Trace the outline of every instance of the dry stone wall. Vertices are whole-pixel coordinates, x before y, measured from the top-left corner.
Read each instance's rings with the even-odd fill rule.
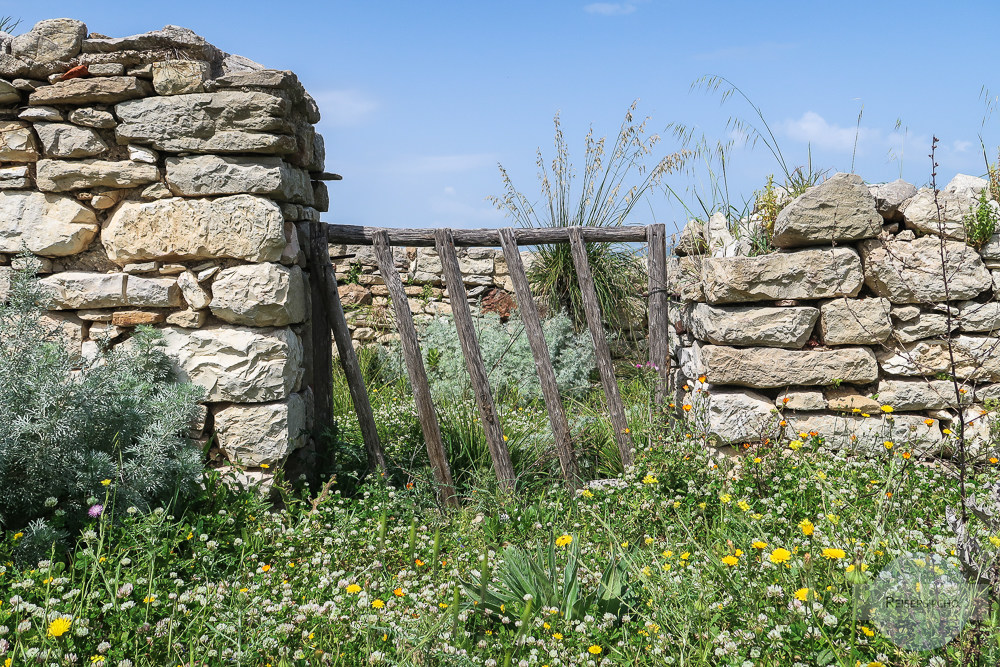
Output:
[[[305,253],[309,224],[328,208],[323,140],[312,128],[320,119],[319,109],[292,72],[271,70],[242,57],[224,53],[188,29],[174,27],[118,39],[89,32],[80,20],[57,19],[40,22],[22,36],[0,35],[0,299],[25,250],[39,260],[43,282],[53,296],[45,322],[82,358],[94,357],[100,345],[125,344],[136,325],[149,324],[162,329],[166,350],[181,377],[205,388],[205,417],[194,429],[203,439],[214,433],[220,454],[233,463],[254,467],[280,462],[301,443],[310,425],[312,402],[308,373],[308,268]]]
[[[720,215],[705,223],[691,222],[684,229],[669,268],[678,303],[670,314],[678,336],[672,338],[673,381],[691,418],[720,444],[737,445],[769,437],[819,433],[832,446],[886,447],[886,443],[928,450],[948,449],[948,433],[958,431],[958,400],[966,409],[966,429],[978,444],[984,442],[993,421],[991,400],[1000,395],[1000,306],[994,301],[1000,286],[1000,235],[995,235],[978,251],[966,243],[964,220],[976,206],[989,181],[960,174],[938,193],[902,182],[868,186],[857,175],[837,174],[788,203],[776,218],[772,243],[778,250],[762,256],[748,256],[746,241],[733,233]],[[960,392],[956,398],[947,338],[949,324]],[[993,215],[1000,217],[1000,205],[989,201]]]

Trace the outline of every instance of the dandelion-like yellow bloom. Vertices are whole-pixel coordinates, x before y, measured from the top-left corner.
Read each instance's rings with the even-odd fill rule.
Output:
[[[772,563],[781,564],[790,560],[792,554],[788,550],[779,547],[769,554],[769,559]]]
[[[47,636],[58,637],[66,633],[70,628],[72,623],[71,619],[64,617],[59,617],[51,621],[47,629]]]
[[[809,519],[805,519],[797,525],[805,536],[811,536],[814,531],[814,525]]]
[[[719,496],[720,501],[724,504],[727,504],[731,502],[731,498],[730,494],[724,493]]]
[[[804,444],[802,440],[797,439],[790,441],[788,446],[791,450],[795,451],[801,448]]]
[[[355,594],[359,593],[362,589],[359,585],[355,584],[351,584],[346,587],[346,592],[349,594]]]
[[[882,412],[888,414],[893,412],[893,410],[892,406],[888,405],[882,405],[881,408]]]
[[[887,450],[891,450],[894,446],[893,442],[888,440],[884,442],[884,446]]]
[[[831,548],[824,548],[822,552],[824,557],[830,560],[836,560],[841,559],[845,557],[845,551],[841,549]]]
[[[767,543],[763,541],[759,540],[757,540],[753,542],[751,546],[756,549],[762,550],[766,548],[767,548]]]
[[[804,602],[808,599],[809,588],[804,587],[795,591],[794,596],[797,600]]]
[[[267,572],[271,569],[271,565],[267,564],[266,564],[261,567],[261,571],[266,573]]]
[[[371,604],[372,608],[379,609],[381,609],[385,607],[385,602],[378,598],[377,598]]]
[[[556,632],[557,633],[553,633],[552,638],[558,640],[562,640],[564,636],[560,633]]]
[[[573,539],[571,535],[565,534],[557,538],[555,542],[556,546],[563,547],[568,545],[572,543]]]
[[[397,597],[403,597],[405,593],[401,587],[393,589],[393,594]]]
[[[588,648],[588,652],[594,655],[598,655],[598,654],[602,653],[602,647],[598,645],[593,645]]]
[[[995,547],[1000,548],[1000,536],[994,535],[993,535],[989,537],[989,539],[990,543]]]
[[[581,492],[582,496],[586,498],[591,498],[595,495],[589,490],[586,489]]]
[[[100,482],[103,486],[107,487],[111,484],[111,480],[109,479],[105,479]]]
[[[728,566],[732,567],[737,565],[739,561],[737,557],[730,555],[721,559],[723,563]]]
[[[642,480],[642,484],[654,484],[658,483],[658,479],[654,475],[650,474],[646,474]]]
[[[870,637],[874,636],[875,632],[866,626],[861,626],[862,631],[865,636]]]

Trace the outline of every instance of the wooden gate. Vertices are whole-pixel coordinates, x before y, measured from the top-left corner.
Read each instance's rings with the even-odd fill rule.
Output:
[[[437,230],[391,229],[311,223],[310,261],[315,277],[311,282],[313,310],[313,350],[315,369],[330,368],[333,334],[361,428],[370,469],[385,468],[385,460],[364,382],[350,336],[328,250],[328,244],[371,245],[392,302],[406,366],[439,497],[444,504],[457,505],[455,489],[430,391],[410,307],[390,250],[394,246],[434,246],[442,263],[445,283],[450,296],[456,327],[497,478],[504,488],[513,489],[515,475],[489,385],[455,247],[501,247],[507,263],[518,308],[538,372],[564,478],[572,489],[581,480],[568,425],[538,312],[517,246],[570,243],[605,399],[623,465],[627,467],[634,463],[634,448],[612,362],[585,243],[644,242],[648,244],[649,361],[658,371],[655,401],[661,407],[666,397],[669,368],[667,263],[665,226],[539,228],[535,229]],[[314,372],[315,422],[321,427],[332,422],[332,379],[328,372]]]

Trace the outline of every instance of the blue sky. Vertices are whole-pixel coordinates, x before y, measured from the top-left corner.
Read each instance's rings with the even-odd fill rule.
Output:
[[[502,163],[531,200],[537,198],[535,148],[552,158],[552,116],[559,110],[575,162],[582,165],[583,137],[591,124],[598,135],[614,135],[630,102],[639,99],[639,114],[651,116],[650,129],[664,134],[663,153],[678,148],[663,131],[670,122],[695,126],[710,142],[725,141],[730,116],[757,121],[748,105],[689,89],[702,75],[721,75],[733,81],[761,108],[790,166],[805,164],[809,145],[815,167],[849,171],[857,135],[855,171],[872,183],[902,177],[920,186],[928,181],[930,136],[941,138],[939,177],[941,185],[957,173],[984,173],[979,134],[996,161],[1000,116],[989,116],[980,91],[1000,94],[994,55],[1000,2],[941,2],[710,2],[623,1],[389,2],[371,0],[320,2],[32,2],[0,0],[0,15],[20,16],[23,31],[42,18],[70,16],[84,20],[91,30],[118,37],[175,24],[191,28],[224,50],[244,55],[270,67],[294,70],[321,105],[328,169],[345,177],[331,186],[332,210],[323,219],[334,223],[415,227],[491,227],[509,224],[484,198],[503,191],[496,165]],[[733,151],[729,165],[730,193],[735,202],[752,195],[779,166],[761,146]],[[687,218],[682,206],[659,195],[638,210],[634,222],[664,221],[670,229]],[[694,175],[677,175],[668,182],[681,194],[710,182],[705,170],[696,168]],[[888,155],[902,150],[902,164]]]

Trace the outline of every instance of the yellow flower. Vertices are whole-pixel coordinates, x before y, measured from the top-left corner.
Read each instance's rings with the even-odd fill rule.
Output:
[[[724,493],[719,496],[720,501],[724,504],[727,504],[731,502],[731,496],[728,494]]]
[[[767,543],[763,541],[759,540],[757,540],[753,542],[751,546],[756,549],[762,550],[766,548],[767,547]]]
[[[105,656],[101,655],[93,655],[90,660],[92,665],[103,665],[105,661]]]
[[[555,544],[560,547],[566,546],[572,543],[573,539],[572,535],[564,534],[556,539]]]
[[[23,537],[24,533],[22,532],[18,532],[13,535],[13,540],[15,540],[15,541]]]
[[[404,596],[404,592],[402,588],[401,587],[393,590],[393,594],[397,597],[402,597]]]
[[[777,548],[769,554],[769,558],[772,563],[779,564],[787,562],[790,558],[792,554],[787,550],[783,548]]]
[[[893,412],[893,410],[892,406],[888,405],[882,405],[881,408],[882,412],[888,414]]]
[[[557,640],[561,640],[563,639],[563,635],[561,633],[555,632],[557,633],[553,633],[552,637]]]
[[[261,571],[266,573],[267,572],[271,569],[271,566],[268,564],[266,564],[261,567]]]
[[[789,448],[794,451],[800,449],[804,444],[802,440],[797,439],[789,442]]]
[[[143,600],[144,603],[149,604],[156,600],[156,595],[154,594],[148,594]]]
[[[592,645],[588,648],[588,652],[594,655],[598,655],[602,652],[602,648],[598,645]]]
[[[989,537],[989,539],[990,543],[995,547],[1000,548],[1000,539],[997,535],[993,535]]]
[[[651,474],[646,474],[642,480],[642,484],[654,484],[658,483],[658,479]]]
[[[949,435],[953,432],[949,429],[947,428],[943,428],[945,429],[942,429],[942,432],[947,435]]]
[[[690,404],[684,404],[682,407],[685,412],[691,411],[692,407]]]
[[[59,617],[51,621],[47,629],[47,633],[49,636],[58,637],[62,635],[68,631],[72,623],[72,620],[65,617]]]
[[[794,596],[797,600],[804,602],[808,599],[809,588],[804,587],[795,591]]]
[[[351,584],[346,587],[346,592],[349,594],[354,594],[358,593],[362,590],[361,586],[355,584]]]
[[[381,609],[385,607],[385,602],[380,599],[381,598],[377,598],[372,602],[371,607],[377,609]]]
[[[588,498],[592,498],[594,495],[590,490],[584,489],[581,493],[582,496]]]
[[[690,557],[690,552],[684,552],[680,555],[680,559],[684,560],[688,560]]]
[[[874,636],[875,632],[866,626],[861,626],[862,631],[865,636],[870,637]]]
[[[260,468],[265,469],[269,469],[270,466],[267,464],[262,464],[261,463]]]
[[[732,567],[737,565],[739,561],[737,557],[730,555],[722,558],[722,562],[728,566]]]
[[[109,479],[105,479],[100,482],[103,486],[107,487],[111,484],[111,480]]]
[[[809,519],[805,519],[797,525],[805,536],[811,536],[814,531],[814,525]]]
[[[749,504],[746,500],[742,500],[737,503],[739,508],[743,511],[746,512],[750,510],[750,506]]]
[[[831,560],[841,559],[845,557],[845,551],[841,549],[831,548],[824,548],[822,552],[823,556],[828,559]]]
[[[761,463],[762,461],[763,460],[759,457],[755,457],[753,460],[754,463]]]

